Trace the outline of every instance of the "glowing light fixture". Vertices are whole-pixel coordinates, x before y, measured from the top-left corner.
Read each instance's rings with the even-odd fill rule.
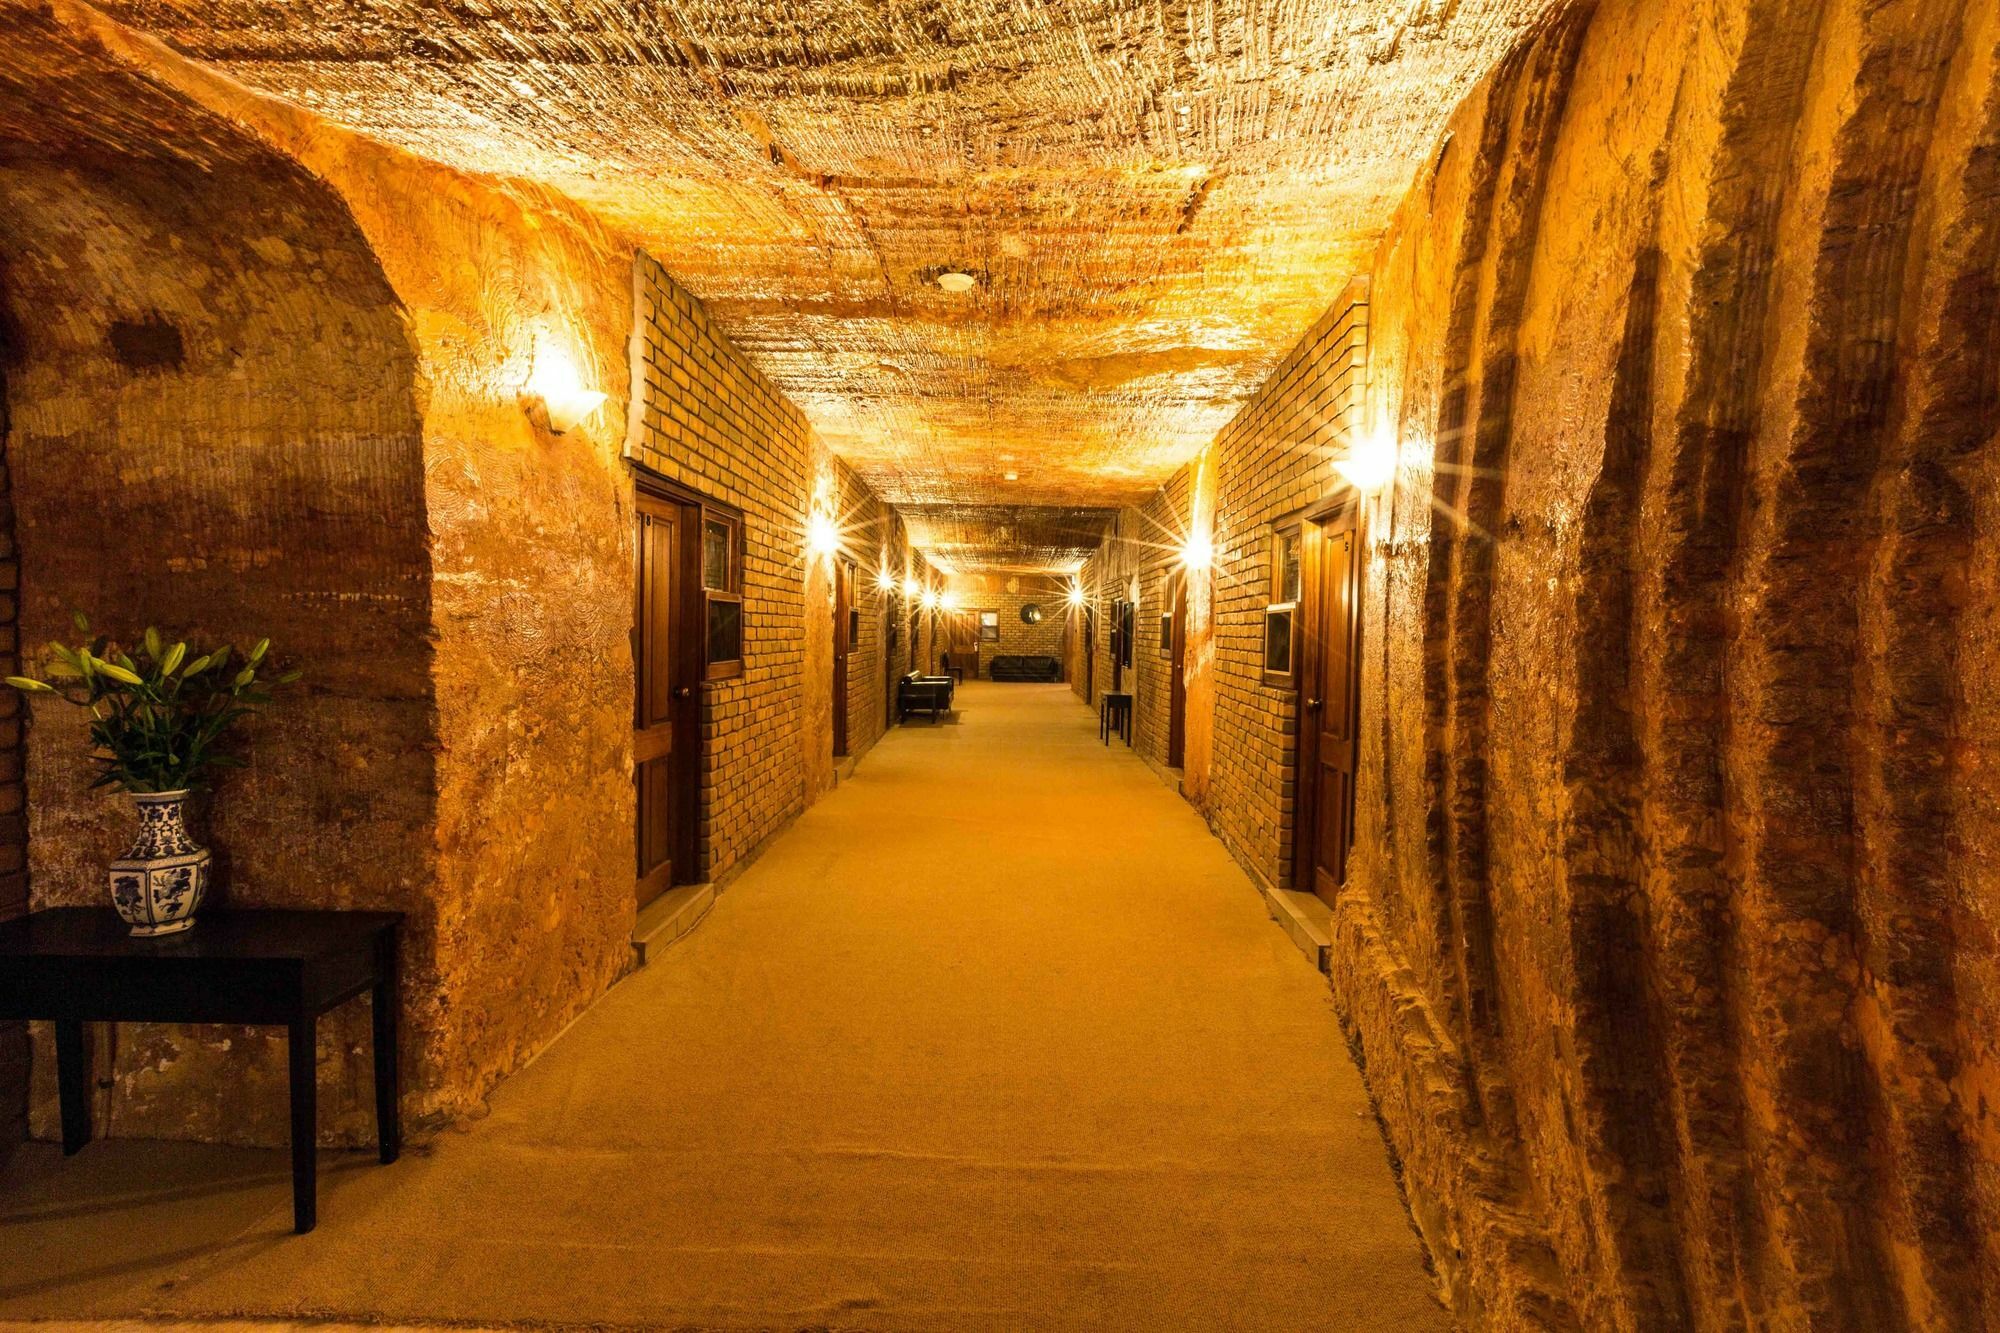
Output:
[[[552,433],[563,434],[596,412],[608,397],[604,392],[586,388],[576,367],[558,344],[545,337],[538,340],[530,375],[522,390],[522,400],[532,415],[538,406]]]
[[[948,591],[942,595],[940,601],[945,610],[955,610],[958,605],[958,599],[956,594]]]
[[[921,585],[915,577],[911,576],[906,578],[903,584],[903,593],[906,598],[917,598],[921,590]]]
[[[828,555],[837,550],[840,544],[839,531],[831,518],[823,514],[816,513],[809,519],[807,531],[808,548],[816,555]]]
[[[927,590],[922,594],[921,605],[923,609],[929,611],[937,609],[938,603],[938,597],[935,592]]]
[[[1180,557],[1185,567],[1190,570],[1206,570],[1212,565],[1214,553],[1212,543],[1208,537],[1198,535],[1189,538],[1180,551]]]
[[[938,286],[947,293],[962,294],[975,286],[977,281],[972,274],[955,270],[949,270],[939,274],[936,280]]]
[[[1334,467],[1351,486],[1364,493],[1375,493],[1394,478],[1397,465],[1397,442],[1391,434],[1378,433],[1352,443],[1346,457],[1334,460]]]
[[[877,580],[878,588],[884,592],[889,592],[894,590],[896,586],[896,581],[892,571],[885,567],[879,570]]]
[[[1084,590],[1080,584],[1074,584],[1069,588],[1067,596],[1069,605],[1073,607],[1080,607],[1084,604],[1085,598]]]

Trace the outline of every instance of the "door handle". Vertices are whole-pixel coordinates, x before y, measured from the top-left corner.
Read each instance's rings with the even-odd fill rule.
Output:
[[[675,688],[672,692],[674,697],[678,699],[686,699],[690,697],[692,692],[689,686],[684,685]]]
[[[1310,710],[1316,711],[1321,707],[1322,700],[1317,697],[1313,697],[1306,700],[1306,707]]]

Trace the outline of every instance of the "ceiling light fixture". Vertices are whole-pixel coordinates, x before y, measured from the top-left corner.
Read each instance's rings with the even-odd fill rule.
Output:
[[[948,270],[939,274],[936,279],[937,285],[944,291],[954,294],[961,294],[972,289],[978,282],[972,274],[956,270]]]
[[[1004,474],[1004,479],[1011,482],[1018,480],[1018,474],[1013,471],[1009,471]]]

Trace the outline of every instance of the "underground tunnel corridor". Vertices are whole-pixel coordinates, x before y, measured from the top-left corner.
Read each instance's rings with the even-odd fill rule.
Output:
[[[1464,1328],[1470,1333],[2000,1333],[2000,2],[1979,0],[0,0],[0,1318],[333,1318],[636,1328]]]
[[[1056,1329],[1207,1327],[1444,1330],[1451,1324],[1436,1299],[1324,984],[1202,822],[1125,747],[1100,745],[1092,716],[1063,685],[966,683],[957,718],[892,732],[859,770],[780,837],[689,935],[621,984],[493,1097],[489,1113],[385,1172],[351,1158],[327,1161],[319,1229],[294,1241],[280,1155],[191,1145],[101,1144],[65,1166],[47,1144],[24,1151],[0,1191],[0,1317],[326,1317],[359,1321],[727,1328]]]

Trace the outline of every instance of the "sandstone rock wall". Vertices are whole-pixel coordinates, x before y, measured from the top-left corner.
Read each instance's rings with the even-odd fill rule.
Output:
[[[246,738],[255,766],[224,785],[206,813],[226,902],[405,908],[413,913],[409,967],[414,987],[439,988],[435,915],[424,908],[435,874],[435,720],[417,355],[381,267],[337,196],[294,164],[44,20],[23,30],[3,86],[10,160],[0,178],[10,414],[6,453],[18,503],[27,639],[73,638],[72,609],[125,637],[156,621],[171,632],[250,641],[266,633],[309,679]],[[116,1089],[99,1120],[115,1132],[283,1142],[281,1034],[128,1027],[105,1039]],[[102,866],[130,841],[130,807],[114,796],[89,794],[82,715],[45,702],[29,728],[34,904],[103,902]],[[363,1009],[327,1026],[328,1128],[347,1133],[368,1117]],[[40,1111],[52,1117],[50,1061],[40,1060]],[[431,1030],[420,1016],[412,1025],[419,1054]]]
[[[1496,1327],[1972,1330],[2000,1319],[1995,935],[1994,662],[2000,595],[1993,439],[2000,426],[2000,12],[1992,4],[1609,0],[1559,9],[1466,102],[1406,200],[1375,265],[1368,421],[1401,441],[1401,483],[1372,507],[1359,848],[1336,912],[1335,976],[1425,1234],[1460,1307]]]
[[[79,6],[57,4],[7,10],[8,67],[0,75],[0,193],[11,225],[0,239],[0,296],[10,317],[8,454],[21,507],[26,621],[36,639],[64,632],[70,605],[219,635],[269,634],[310,671],[301,696],[250,735],[258,766],[218,794],[209,824],[234,901],[309,906],[393,906],[411,913],[405,984],[408,1113],[419,1120],[464,1114],[599,995],[627,965],[632,920],[630,383],[634,247],[540,186],[471,177],[386,148],[246,91]],[[718,467],[720,499],[783,493],[754,526],[747,640],[782,709],[753,712],[740,682],[711,697],[710,869],[726,869],[832,780],[827,701],[831,624],[825,563],[805,567],[802,498],[834,478],[835,462],[805,435],[751,438],[751,405],[725,391],[692,394],[685,420],[721,446],[698,456],[666,440],[667,464]],[[126,1028],[115,1037],[112,1133],[283,1142],[283,1042],[241,1031]],[[30,735],[35,902],[98,902],[98,867],[122,845],[126,819],[115,802],[80,795],[77,720],[50,710]],[[365,1008],[355,1006],[323,1029],[321,1129],[335,1139],[371,1135]],[[552,360],[610,401],[561,435],[523,408],[523,386]],[[52,1061],[35,1059],[40,1130],[52,1124]],[[712,371],[727,342],[684,343]],[[690,299],[680,311],[691,328],[706,318]],[[761,410],[796,420],[780,399]]]
[[[436,985],[406,985],[416,1115],[451,1116],[474,1110],[492,1085],[543,1047],[629,964],[631,887],[629,483],[622,459],[622,410],[628,391],[627,341],[631,327],[630,245],[550,191],[452,172],[338,129],[304,111],[264,100],[82,10],[58,11],[121,62],[300,165],[333,190],[380,266],[416,362],[407,377],[421,414],[420,470],[431,590],[428,627],[436,805],[425,837],[436,864],[422,915],[435,930]],[[607,392],[607,406],[561,435],[523,409],[522,392],[538,368],[561,362],[579,386]],[[245,386],[253,398],[281,397],[282,381]],[[341,787],[369,790],[372,774],[346,775]]]
[[[1442,1283],[1474,1325],[1493,1328],[1957,1330],[2000,1326],[2000,1131],[1993,1118],[1996,1047],[1994,656],[2000,649],[2000,463],[2000,11],[1990,4],[1607,0],[1558,6],[1464,103],[1411,188],[1365,285],[1342,297],[1183,479],[1215,469],[1215,686],[1209,820],[1248,868],[1280,883],[1289,872],[1293,697],[1257,679],[1272,523],[1343,486],[1330,461],[1371,438],[1397,443],[1397,481],[1367,501],[1361,769],[1355,866],[1334,910],[1333,982]],[[1099,597],[1144,580],[1144,510],[1127,509],[1086,572]],[[1142,719],[1164,708],[1163,682],[1140,673]]]

